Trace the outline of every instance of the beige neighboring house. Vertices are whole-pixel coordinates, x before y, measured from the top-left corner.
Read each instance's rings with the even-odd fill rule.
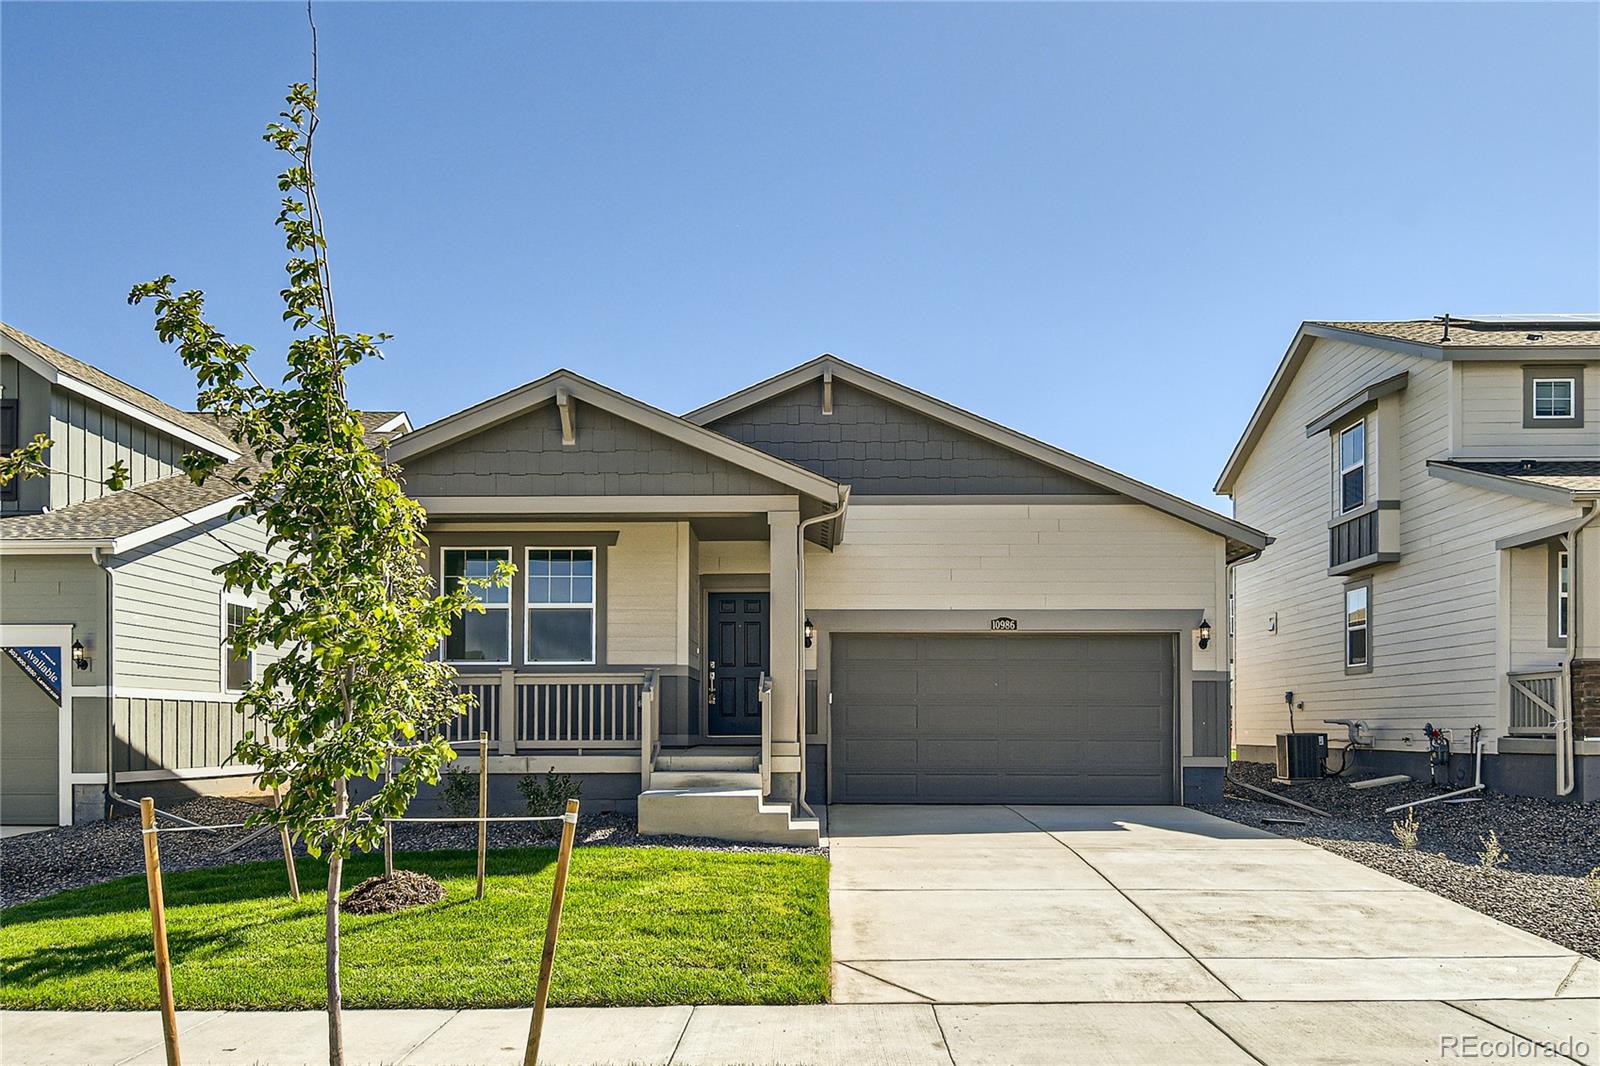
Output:
[[[1174,803],[1219,795],[1226,754],[1227,638],[1223,624],[1227,567],[1268,543],[1259,531],[831,356],[823,356],[680,417],[563,370],[413,431],[390,446],[410,493],[429,509],[433,568],[445,583],[513,562],[518,578],[459,624],[443,650],[480,706],[451,729],[471,768],[480,732],[490,733],[493,802],[512,805],[517,778],[554,769],[580,777],[585,801],[638,812],[641,829],[753,840],[815,842],[821,803]]]
[[[243,789],[252,768],[232,765],[228,756],[247,724],[235,707],[239,693],[269,653],[235,659],[224,647],[225,635],[249,605],[211,572],[238,547],[260,548],[265,541],[254,521],[230,517],[237,493],[220,477],[198,487],[181,471],[184,452],[207,452],[239,465],[247,462],[213,420],[175,407],[8,325],[0,324],[0,449],[7,452],[41,432],[51,438],[47,476],[14,481],[0,489],[0,822],[7,826],[64,824],[103,816],[108,788],[130,795],[215,792]],[[409,429],[403,412],[364,413],[376,440]],[[118,459],[129,468],[129,487],[113,494],[101,484]]]
[[[1483,779],[1499,791],[1600,800],[1600,474],[1600,315],[1554,315],[1384,322],[1307,322],[1298,330],[1215,488],[1233,499],[1235,517],[1272,535],[1275,544],[1260,560],[1234,571],[1236,680],[1232,730],[1240,759],[1272,761],[1276,734],[1289,729],[1292,698],[1296,728],[1327,732],[1335,749],[1351,734],[1337,719],[1356,721],[1354,767],[1430,777],[1426,725],[1450,741],[1452,780],[1473,783],[1473,729],[1483,755]]]

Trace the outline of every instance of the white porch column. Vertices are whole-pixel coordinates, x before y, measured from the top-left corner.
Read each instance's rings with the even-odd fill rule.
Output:
[[[801,754],[801,710],[804,694],[797,689],[800,673],[802,632],[800,623],[798,537],[799,507],[791,510],[768,511],[770,580],[770,650],[772,693],[767,709],[771,717],[771,795],[780,801],[797,799]]]

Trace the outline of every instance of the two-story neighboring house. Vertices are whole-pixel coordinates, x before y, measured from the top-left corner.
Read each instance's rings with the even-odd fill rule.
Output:
[[[251,768],[228,765],[231,748],[246,726],[234,704],[266,654],[236,658],[225,647],[226,634],[249,606],[211,571],[239,547],[260,547],[263,535],[252,520],[230,518],[237,492],[221,477],[196,487],[182,471],[180,457],[191,450],[212,453],[238,465],[247,462],[218,425],[204,416],[181,410],[7,325],[0,324],[0,450],[9,451],[41,432],[51,438],[48,476],[14,480],[0,490],[0,822],[7,826],[69,823],[102,815],[108,783],[134,793],[170,789],[201,792],[239,785]],[[371,428],[384,437],[409,428],[403,413],[365,414]],[[102,483],[118,459],[129,469],[128,487],[113,494]]]
[[[1359,721],[1353,765],[1429,778],[1427,725],[1442,731],[1451,746],[1453,779],[1472,783],[1475,728],[1489,787],[1515,793],[1600,799],[1600,520],[1600,316],[1555,315],[1381,322],[1307,322],[1299,329],[1215,487],[1234,500],[1236,518],[1276,538],[1261,559],[1234,570],[1236,681],[1232,737],[1241,760],[1271,761],[1276,734],[1295,729],[1328,732],[1334,748],[1347,732],[1329,720]]]

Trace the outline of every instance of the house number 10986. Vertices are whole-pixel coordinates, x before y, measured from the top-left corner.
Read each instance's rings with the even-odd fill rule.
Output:
[[[1016,631],[1019,627],[1019,623],[1015,618],[1005,617],[997,617],[990,620],[990,629],[993,631]]]

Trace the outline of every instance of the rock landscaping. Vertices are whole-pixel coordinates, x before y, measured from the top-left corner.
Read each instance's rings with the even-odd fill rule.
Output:
[[[0,842],[0,908],[70,889],[144,872],[143,855],[137,813],[129,811],[112,820],[85,823],[7,838]],[[252,831],[233,829],[214,832],[183,832],[160,837],[162,868],[169,871],[215,867],[282,857],[277,834],[270,832],[230,851]],[[584,812],[581,816],[575,843],[580,846],[659,847],[709,851],[824,854],[823,849],[757,844],[740,844],[706,838],[639,835],[633,815]],[[418,851],[476,849],[476,826],[469,824],[412,823],[396,825],[396,849]],[[215,825],[238,823],[260,808],[253,804],[229,798],[204,797],[164,804],[160,808],[194,822]],[[491,823],[487,840],[491,848],[550,847],[553,842],[543,823]]]
[[[1365,775],[1354,774],[1288,787],[1271,784],[1272,766],[1238,762],[1232,770],[1239,779],[1329,812],[1327,819],[1266,800],[1229,784],[1221,803],[1198,806],[1206,812],[1313,844],[1584,954],[1600,958],[1600,904],[1587,877],[1600,860],[1600,804],[1565,803],[1482,791],[1472,803],[1440,802],[1413,809],[1419,824],[1415,849],[1402,847],[1393,826],[1405,818],[1404,812],[1386,813],[1387,807],[1448,792],[1416,781],[1357,790],[1347,784]],[[1507,856],[1497,868],[1484,870],[1481,857],[1491,832]],[[1285,819],[1304,820],[1305,825],[1283,824]]]

